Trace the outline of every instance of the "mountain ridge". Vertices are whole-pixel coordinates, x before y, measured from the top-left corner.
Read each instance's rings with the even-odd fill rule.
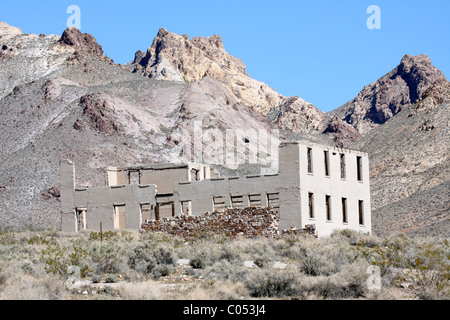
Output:
[[[392,230],[427,234],[431,232],[449,235],[446,187],[448,183],[448,119],[449,83],[426,56],[405,56],[400,65],[361,92],[353,101],[358,102],[357,107],[340,109],[326,114],[300,97],[284,97],[265,84],[249,77],[244,63],[225,52],[220,36],[190,38],[186,35],[180,36],[161,29],[147,52],[137,52],[132,63],[121,66],[108,57],[93,36],[74,29],[65,29],[62,36],[25,34],[19,29],[0,22],[0,220],[0,225],[29,226],[36,228],[57,228],[60,222],[58,198],[54,196],[59,183],[57,171],[59,159],[71,158],[77,165],[77,186],[92,186],[104,184],[104,167],[180,161],[177,151],[181,133],[192,134],[193,123],[200,120],[202,128],[231,129],[280,130],[280,140],[304,140],[367,151],[370,155],[374,222],[374,231],[382,236]],[[224,174],[258,174],[260,167],[245,165],[233,169],[217,167]],[[155,77],[191,75],[190,82]],[[385,122],[374,125],[373,117],[379,117]],[[406,75],[410,76],[415,86],[407,85]],[[417,212],[409,210],[409,206],[418,206]],[[345,121],[347,117],[354,119],[352,123]],[[436,193],[435,201],[428,196]],[[219,62],[229,67],[221,68]]]

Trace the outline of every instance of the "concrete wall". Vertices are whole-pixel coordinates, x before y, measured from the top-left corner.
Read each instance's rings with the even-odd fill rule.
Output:
[[[250,206],[250,200],[248,196],[261,195],[261,202],[262,206],[268,206],[267,194],[279,193],[280,189],[275,182],[279,179],[279,176],[257,176],[255,177],[238,177],[222,178],[193,182],[188,182],[175,184],[174,189],[174,195],[175,211],[177,215],[182,213],[181,203],[191,201],[191,209],[193,215],[201,215],[205,213],[214,211],[214,197],[224,197],[225,202],[224,207],[229,208],[233,207],[231,199],[242,195],[242,204],[245,208]]]
[[[181,214],[182,210],[181,203],[191,201],[192,214],[199,215],[214,211],[214,197],[223,197],[225,209],[233,207],[233,198],[241,195],[244,207],[250,206],[249,199],[251,195],[261,194],[262,206],[268,205],[268,194],[279,194],[280,229],[285,229],[293,227],[303,227],[307,225],[314,224],[320,235],[325,236],[330,235],[334,230],[349,229],[371,233],[370,185],[369,180],[369,161],[366,153],[314,144],[284,143],[280,145],[279,162],[279,175],[214,179],[197,182],[177,183],[174,187],[175,214]],[[341,178],[341,155],[345,155],[345,178]],[[357,177],[357,157],[361,158],[361,182]],[[346,198],[346,210],[347,222],[343,220],[342,198]],[[311,155],[312,173],[308,173],[308,148],[311,149]],[[359,209],[360,200],[362,202],[363,224],[360,224]],[[313,217],[310,216],[309,194],[312,194]],[[329,199],[329,210],[327,206],[327,195]],[[330,210],[330,220],[327,214]]]
[[[146,204],[155,205],[156,185],[141,186],[137,185],[127,185],[125,186],[99,187],[84,189],[79,189],[75,190],[75,197],[74,208],[86,208],[86,228],[89,230],[99,230],[101,221],[103,230],[115,230],[120,229],[114,208],[118,206],[125,206],[126,217],[126,221],[124,229],[139,230],[142,224],[141,205]]]
[[[181,203],[191,201],[192,215],[198,215],[214,211],[214,197],[224,197],[225,202],[224,208],[233,208],[233,198],[242,196],[243,207],[250,207],[250,196],[261,195],[261,206],[269,206],[269,195],[277,194],[279,198],[279,210],[281,214],[280,221],[280,228],[287,228],[301,225],[299,174],[298,168],[299,158],[299,150],[297,144],[285,144],[280,147],[280,173],[276,175],[256,176],[220,178],[195,182],[177,183],[174,187],[174,194],[175,210],[176,214],[181,214],[182,210]]]
[[[141,204],[155,205],[156,185],[133,185],[111,186],[80,189],[75,189],[75,170],[74,165],[70,160],[61,161],[60,168],[61,190],[61,202],[62,230],[66,232],[77,232],[79,227],[77,219],[77,209],[80,211],[85,211],[85,221],[86,229],[96,231],[100,229],[100,222],[104,231],[119,229],[119,226],[127,229],[138,230],[142,226]],[[123,225],[120,224],[117,215],[120,210],[115,210],[115,207],[120,207],[125,206],[126,217]]]
[[[320,234],[324,236],[331,234],[335,229],[351,229],[364,232],[371,232],[370,186],[369,179],[369,162],[367,154],[360,152],[344,149],[311,144],[307,145],[299,144],[300,158],[300,190],[302,221],[305,224],[315,224]],[[359,201],[363,201],[364,209],[364,225],[359,225]],[[342,198],[347,198],[347,211],[348,223],[343,222]],[[357,157],[361,157],[362,163],[362,181],[358,181],[357,176]],[[312,153],[313,173],[308,173],[308,148],[312,148]],[[330,196],[331,212],[331,221],[327,220],[326,196]],[[313,194],[313,205],[314,217],[310,218],[309,201],[309,193]],[[345,178],[341,178],[341,154],[345,155]],[[325,175],[325,155],[324,151],[328,151],[328,155],[329,163],[328,167],[329,175]]]
[[[157,191],[158,194],[166,194],[173,193],[173,187],[174,183],[181,181],[188,181],[189,177],[188,167],[184,168],[172,168],[161,170],[150,170],[145,169],[141,171],[141,184],[153,184],[158,186]]]
[[[60,192],[61,214],[61,220],[62,230],[70,232],[76,231],[77,225],[74,209],[74,201],[75,193],[74,195],[75,183],[75,168],[73,162],[69,160],[62,160],[60,163],[60,169],[59,173],[60,177]]]
[[[107,185],[110,186],[126,185],[129,184],[129,179],[128,172],[127,170],[110,167],[108,168],[107,169]]]
[[[121,169],[115,168],[107,168],[108,187],[74,190],[75,169],[71,161],[61,161],[61,210],[63,231],[76,231],[78,227],[75,211],[79,208],[86,216],[86,225],[88,229],[97,230],[101,221],[105,230],[113,230],[119,226],[131,229],[139,229],[142,223],[141,204],[147,204],[154,209],[153,216],[158,212],[161,218],[185,214],[197,215],[233,207],[249,207],[252,199],[264,207],[271,205],[276,206],[280,214],[279,229],[284,229],[315,224],[320,236],[326,236],[339,229],[351,229],[371,233],[371,215],[369,169],[369,160],[366,153],[315,144],[291,142],[281,144],[279,150],[279,173],[275,175],[220,178],[208,179],[212,174],[208,166],[193,164],[181,165],[159,165]],[[135,184],[130,185],[129,172],[139,173],[139,185]],[[126,211],[126,218],[120,223],[115,212],[114,206],[118,212]],[[346,199],[347,222],[343,220],[342,198]],[[341,177],[341,158],[345,158],[345,176]],[[360,222],[360,203],[364,214]],[[310,202],[313,208],[313,216],[310,216]],[[331,214],[328,218],[328,207]],[[312,173],[307,168],[312,167]],[[360,171],[358,179],[358,166]]]

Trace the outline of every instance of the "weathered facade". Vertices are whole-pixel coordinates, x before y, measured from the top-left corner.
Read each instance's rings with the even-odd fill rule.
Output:
[[[367,154],[357,151],[306,143],[293,142],[281,144],[279,150],[279,174],[270,175],[220,178],[216,176],[209,166],[198,164],[177,165],[173,164],[163,164],[140,167],[118,168],[107,168],[106,173],[108,182],[106,187],[79,189],[74,185],[75,171],[73,163],[67,160],[61,162],[61,201],[62,227],[64,231],[75,232],[83,229],[98,230],[101,222],[104,230],[137,229],[147,220],[157,220],[178,215],[201,215],[207,212],[220,211],[226,208],[271,207],[280,213],[279,229],[287,229],[293,227],[302,228],[307,225],[315,225],[320,236],[326,236],[338,229],[349,229],[371,233],[371,223],[369,163]]]

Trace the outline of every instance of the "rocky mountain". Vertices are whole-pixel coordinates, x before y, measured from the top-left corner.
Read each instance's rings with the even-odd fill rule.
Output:
[[[450,83],[446,81],[441,81],[433,84],[412,105],[404,106],[400,112],[381,126],[374,129],[361,139],[354,143],[352,147],[368,152],[370,156],[371,170],[371,186],[373,218],[373,230],[378,234],[383,235],[393,232],[407,232],[428,235],[450,233],[450,179],[450,147],[449,125],[450,103]]]
[[[161,29],[147,52],[138,51],[133,61],[122,67],[105,55],[101,46],[92,35],[82,33],[76,29],[66,29],[61,36],[27,34],[2,22],[0,30],[0,226],[42,228],[59,228],[58,166],[60,159],[72,158],[77,168],[77,185],[92,186],[105,184],[103,167],[137,165],[155,162],[179,162],[184,155],[181,146],[193,147],[193,141],[185,138],[192,137],[195,125],[204,130],[251,129],[280,130],[282,140],[307,140],[361,149],[369,153],[371,160],[372,192],[374,211],[373,225],[376,233],[383,234],[396,230],[412,232],[450,234],[448,226],[448,83],[442,73],[434,67],[426,56],[405,56],[400,66],[365,89],[351,102],[328,115],[299,97],[284,97],[265,84],[250,77],[243,62],[227,53],[219,36],[190,38],[186,35],[180,36]],[[266,157],[257,166],[247,165],[234,168],[215,166],[222,174],[258,174],[262,164],[269,166],[273,159]],[[246,135],[245,142],[252,142],[256,137]]]
[[[152,79],[163,80],[191,82],[199,81],[205,77],[215,78],[236,98],[239,103],[247,105],[255,111],[269,116],[276,126],[295,132],[303,133],[318,129],[319,125],[323,119],[324,113],[309,103],[298,97],[284,97],[266,84],[251,78],[248,74],[244,63],[226,52],[221,36],[215,35],[208,37],[195,37],[190,39],[188,35],[179,35],[171,33],[164,29],[160,29],[156,37],[146,53],[142,51],[136,52],[134,60],[125,66],[131,72],[141,74]]]
[[[440,70],[434,66],[429,58],[426,54],[415,56],[405,55],[398,66],[393,70],[373,83],[367,86],[359,93],[357,97],[339,108],[331,112],[330,115],[335,116],[353,126],[357,131],[363,135],[369,132],[373,129],[383,124],[397,114],[404,108],[412,104],[416,103],[425,91],[436,82],[446,82],[447,80]]]
[[[274,127],[264,115],[244,104],[217,79],[206,75],[193,82],[155,80],[127,70],[104,55],[102,48],[91,35],[83,34],[76,29],[68,29],[60,36],[23,34],[20,30],[2,23],[0,30],[0,46],[2,54],[0,64],[0,225],[16,227],[24,225],[35,228],[57,228],[60,222],[58,197],[54,196],[59,183],[58,168],[60,159],[69,158],[77,164],[77,185],[91,186],[104,184],[104,168],[108,166],[123,166],[145,164],[156,162],[180,162],[180,145],[187,136],[191,136],[196,124],[202,129],[252,129],[256,132],[263,128],[269,132]],[[269,164],[272,159],[261,159]],[[245,170],[260,170],[256,167]],[[250,140],[255,137],[245,137]]]

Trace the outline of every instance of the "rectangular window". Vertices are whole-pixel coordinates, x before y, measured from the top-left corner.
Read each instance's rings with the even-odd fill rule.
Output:
[[[359,223],[360,225],[364,225],[364,201],[360,200],[359,201],[359,206],[358,204],[359,210]]]
[[[362,181],[363,180],[362,173],[362,157],[358,156],[357,159],[357,177],[358,181]]]
[[[242,208],[244,207],[243,202],[243,196],[232,196],[231,198],[232,208]]]
[[[249,201],[250,207],[261,207],[262,203],[261,196],[261,194],[258,194],[254,195],[249,195]]]
[[[142,223],[146,223],[148,221],[152,221],[152,206],[149,204],[141,204],[141,219]]]
[[[119,230],[124,230],[127,228],[126,221],[126,206],[124,205],[117,205],[115,206],[114,207],[114,229]]]
[[[77,208],[76,211],[77,230],[78,231],[85,230],[87,229],[86,220],[86,215],[87,209],[85,208]]]
[[[325,176],[330,176],[329,159],[329,151],[324,151],[324,164],[325,172]]]
[[[175,206],[173,200],[172,202],[158,203],[156,207],[156,220],[160,220],[166,218],[170,218],[175,216]]]
[[[308,148],[307,151],[307,155],[308,169],[308,173],[313,173],[312,152],[312,148]]]
[[[325,198],[326,204],[326,217],[327,221],[331,221],[332,220],[331,213],[331,196],[327,195],[326,196],[326,200]]]
[[[309,193],[308,196],[309,213],[309,216],[312,220],[314,217],[314,195],[313,193]]]
[[[343,223],[348,223],[347,208],[347,200],[346,198],[342,198],[342,209],[343,219]]]
[[[182,201],[181,204],[182,215],[185,216],[191,216],[192,214],[192,201]]]
[[[214,197],[213,199],[214,211],[224,211],[225,209],[225,197],[223,196],[216,196],[218,197]]]
[[[140,172],[138,171],[129,171],[129,184],[132,185],[139,185],[140,183]]]
[[[279,197],[279,193],[274,193],[272,194],[267,194],[268,201],[268,205],[274,212],[279,213],[280,203]]]
[[[346,163],[345,154],[340,154],[340,165],[341,175],[341,179],[346,179]]]

